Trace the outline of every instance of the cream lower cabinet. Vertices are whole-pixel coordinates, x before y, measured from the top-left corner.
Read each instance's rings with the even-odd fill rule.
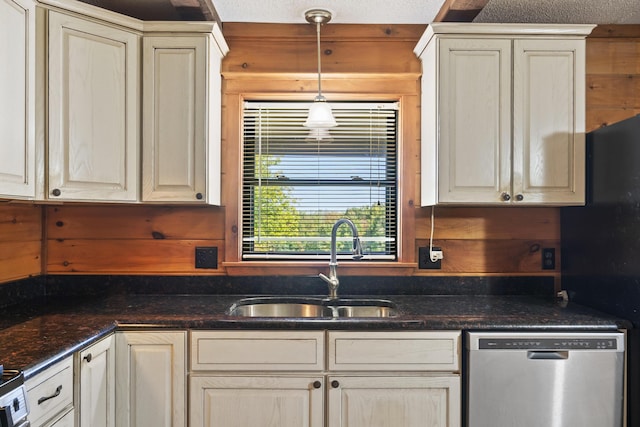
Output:
[[[49,130],[48,135],[48,198],[58,200],[103,201],[136,201],[138,196],[139,150],[140,144],[139,69],[140,35],[117,26],[50,10],[48,14],[48,95]]]
[[[460,427],[460,417],[459,332],[380,332],[268,331],[192,331],[191,336],[190,420],[191,427],[238,426],[329,426],[368,427],[399,426]]]
[[[70,427],[74,425],[74,380],[73,357],[68,357],[25,381],[29,413],[28,418],[32,427]]]
[[[460,377],[456,375],[444,376],[440,375],[430,376],[404,376],[396,375],[385,377],[378,374],[374,376],[331,376],[327,379],[329,384],[328,401],[328,426],[353,427],[364,427],[381,426],[387,427],[460,426]]]
[[[186,382],[187,378],[186,361],[186,331],[120,331],[115,333],[116,345],[116,426],[121,427],[181,427],[187,425],[186,398]]]
[[[76,363],[78,375],[77,393],[78,399],[78,427],[115,427],[115,335],[110,335],[78,353],[76,357]]]
[[[592,29],[592,25],[535,25],[434,23],[430,25],[414,50],[423,65],[421,112],[421,205],[449,204],[546,205],[582,205],[585,201],[585,38]]]

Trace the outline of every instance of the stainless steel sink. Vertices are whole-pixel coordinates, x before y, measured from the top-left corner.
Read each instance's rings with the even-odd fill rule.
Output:
[[[341,318],[346,317],[354,318],[367,317],[392,317],[396,316],[396,307],[394,303],[388,300],[374,299],[343,299],[331,302],[332,311],[333,317],[337,317]]]
[[[396,308],[394,303],[388,300],[380,299],[355,298],[326,299],[310,297],[254,297],[250,298],[244,298],[233,303],[229,310],[230,316],[250,317],[330,318],[345,318],[392,317],[396,315]]]

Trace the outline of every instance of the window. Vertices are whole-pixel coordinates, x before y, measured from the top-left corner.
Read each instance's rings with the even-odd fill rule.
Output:
[[[303,127],[309,103],[246,102],[244,107],[243,154],[242,258],[246,260],[265,259],[295,260],[328,259],[330,251],[330,235],[334,222],[343,217],[349,217],[357,226],[364,253],[364,260],[395,260],[397,253],[397,103],[331,103],[338,126],[320,134]],[[338,229],[338,258],[350,259],[352,243],[351,232],[346,225]]]

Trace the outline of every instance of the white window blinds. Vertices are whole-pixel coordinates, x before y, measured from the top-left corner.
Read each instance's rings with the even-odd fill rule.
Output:
[[[330,235],[334,222],[343,217],[349,217],[357,226],[363,247],[364,259],[395,260],[397,251],[397,103],[331,103],[338,126],[319,133],[303,127],[309,103],[246,102],[243,117],[243,170],[242,259],[329,259]],[[350,230],[345,226],[338,230],[338,258],[350,258],[352,243]]]

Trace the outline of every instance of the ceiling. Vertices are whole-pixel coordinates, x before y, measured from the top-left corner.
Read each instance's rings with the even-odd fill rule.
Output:
[[[303,12],[311,8],[324,8],[333,12],[332,23],[424,24],[433,22],[442,7],[446,0],[400,0],[396,1],[382,0],[211,0],[222,22],[305,23]],[[472,4],[487,4],[473,21],[478,22],[583,23],[594,24],[627,24],[640,23],[640,9],[639,0],[491,0],[480,2],[476,0],[448,0],[447,3]]]
[[[332,23],[353,24],[426,24],[437,21],[474,22],[622,24],[640,24],[640,0],[395,0],[199,0],[80,0],[87,3],[144,20],[214,20],[224,22],[287,23],[306,23],[303,12],[312,8],[329,9],[332,13]]]

